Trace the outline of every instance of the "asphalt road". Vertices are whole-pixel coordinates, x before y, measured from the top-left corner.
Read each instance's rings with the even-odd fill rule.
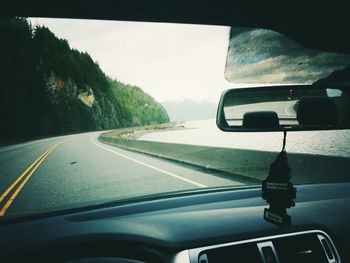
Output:
[[[99,133],[95,132],[68,136],[57,137],[10,146],[0,148],[0,217],[5,217],[13,215],[21,215],[47,211],[58,210],[89,205],[158,193],[209,187],[240,185],[240,181],[235,181],[196,168],[165,160],[121,149],[103,144],[97,140]]]
[[[253,104],[241,105],[225,107],[225,114],[227,114],[227,117],[233,116],[237,117],[238,116],[243,116],[245,112],[258,111],[266,110],[271,111],[275,111],[280,116],[296,116],[296,113],[294,107],[298,100],[293,100],[289,101],[283,101],[265,102],[255,103]]]

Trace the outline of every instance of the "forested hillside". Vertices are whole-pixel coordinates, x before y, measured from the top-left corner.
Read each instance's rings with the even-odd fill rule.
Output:
[[[98,65],[88,54],[71,48],[66,40],[59,39],[46,27],[32,27],[25,18],[0,18],[0,59],[0,89],[1,101],[0,105],[1,129],[0,143],[9,140],[19,138],[27,138],[115,128],[169,122],[166,110],[150,96],[142,91],[139,87],[124,84],[105,75]]]

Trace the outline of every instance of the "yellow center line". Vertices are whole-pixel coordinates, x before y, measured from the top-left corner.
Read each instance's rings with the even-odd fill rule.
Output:
[[[50,151],[50,149],[54,147],[55,145],[51,147],[45,152],[34,161],[19,177],[15,180],[11,186],[6,189],[4,193],[0,196],[0,204],[4,198],[6,198],[7,195],[18,183],[32,168],[42,157]]]
[[[4,215],[14,200],[20,192],[24,186],[43,161],[47,158],[50,153],[63,143],[64,142],[59,142],[51,147],[34,161],[16,180],[1,196],[0,199],[0,203],[8,194],[21,180],[25,175],[27,175],[27,176],[23,181],[12,195],[7,202],[0,211],[0,217]],[[30,170],[30,172],[28,175],[27,174]]]

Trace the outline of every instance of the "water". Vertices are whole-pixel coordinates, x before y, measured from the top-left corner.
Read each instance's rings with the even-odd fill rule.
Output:
[[[276,152],[280,151],[282,147],[283,133],[281,132],[237,133],[223,132],[216,127],[215,119],[208,119],[210,120],[191,121],[184,124],[187,129],[171,131],[157,132],[146,134],[140,137],[139,140],[166,142],[198,145],[220,147],[259,150]],[[333,131],[319,131],[289,132],[287,135],[287,142],[286,146],[287,152],[304,153],[334,156],[350,157],[350,130],[335,130]]]

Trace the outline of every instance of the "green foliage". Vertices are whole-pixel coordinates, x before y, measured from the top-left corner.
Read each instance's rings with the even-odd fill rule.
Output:
[[[126,118],[122,121],[128,126],[136,126],[152,124],[157,124],[169,122],[169,118],[167,113],[163,106],[156,102],[152,97],[145,93],[138,87],[124,84],[118,81],[109,79],[109,83],[112,88],[116,100],[119,104],[121,109],[123,109],[123,114]]]
[[[34,51],[34,44],[32,40],[32,28],[24,18],[0,18],[0,56],[1,60],[0,67],[0,105],[1,133],[0,141],[4,141],[4,138],[15,137],[34,136],[42,132],[40,123],[43,121],[44,115],[45,100],[43,87],[44,87],[42,76],[37,67],[38,63],[38,58]]]
[[[0,18],[0,55],[1,59],[0,68],[0,116],[2,121],[0,143],[16,138],[31,138],[35,137],[123,127],[168,122],[169,118],[164,108],[150,96],[146,94],[138,87],[127,85],[107,77],[90,55],[71,48],[66,40],[58,39],[48,28],[39,26],[33,29],[26,19],[18,17],[14,18]],[[94,103],[89,106],[85,104],[78,98],[81,94],[94,96]]]

